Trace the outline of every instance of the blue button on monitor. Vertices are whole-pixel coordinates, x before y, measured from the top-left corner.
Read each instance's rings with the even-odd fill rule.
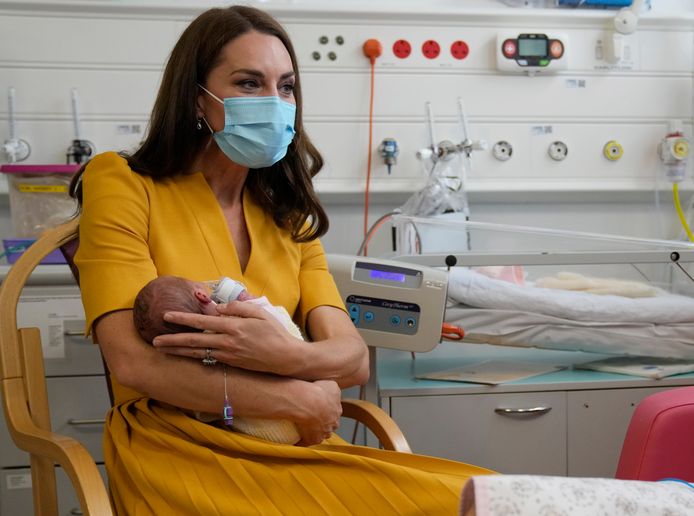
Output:
[[[409,328],[413,328],[416,326],[417,322],[415,318],[409,317],[408,317],[405,322],[406,326]]]
[[[390,319],[391,324],[395,326],[399,325],[401,321],[400,316],[396,315],[392,315]]]
[[[366,322],[370,322],[374,320],[374,313],[370,311],[366,311],[368,312],[365,312],[363,317]]]

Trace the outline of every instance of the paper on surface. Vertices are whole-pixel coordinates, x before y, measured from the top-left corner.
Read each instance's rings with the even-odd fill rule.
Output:
[[[494,385],[513,381],[557,371],[564,367],[539,363],[534,363],[490,360],[478,363],[445,370],[443,371],[419,374],[415,378],[489,384]]]

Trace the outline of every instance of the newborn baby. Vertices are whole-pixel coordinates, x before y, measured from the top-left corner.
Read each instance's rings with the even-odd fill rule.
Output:
[[[235,300],[257,304],[277,319],[294,337],[303,339],[300,330],[292,320],[286,309],[271,304],[266,297],[256,297],[248,293],[244,285],[225,276],[217,282],[198,282],[175,276],[160,276],[147,284],[137,295],[133,309],[133,315],[135,326],[142,338],[151,344],[156,335],[185,332],[198,332],[198,329],[165,321],[163,317],[166,312],[178,311],[216,316],[221,316],[215,308],[217,303],[225,303]],[[301,439],[293,422],[286,420],[250,418],[234,416],[233,429],[242,433],[263,439],[284,444],[295,444]],[[207,422],[219,422],[219,415],[196,413],[194,417]]]

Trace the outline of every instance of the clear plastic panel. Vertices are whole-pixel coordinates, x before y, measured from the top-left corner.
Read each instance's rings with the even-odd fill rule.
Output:
[[[461,213],[453,213],[430,217],[393,216],[393,223],[396,230],[396,259],[443,267],[449,265],[484,267],[487,274],[516,282],[530,281],[566,273],[574,273],[591,277],[638,281],[670,291],[694,295],[694,244],[685,242],[649,239],[521,226],[465,221]]]
[[[449,267],[447,296],[449,300],[444,317],[445,321],[465,329],[465,341],[499,345],[587,351],[600,353],[683,358],[694,360],[694,245],[683,242],[645,239],[518,226],[471,222],[460,219],[461,213],[425,218],[397,216],[393,219],[397,234],[396,259],[436,267]]]

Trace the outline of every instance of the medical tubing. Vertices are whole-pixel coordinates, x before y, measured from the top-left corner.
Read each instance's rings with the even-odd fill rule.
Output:
[[[358,256],[359,256],[366,252],[367,247],[370,240],[377,229],[384,223],[394,215],[401,213],[398,211],[393,211],[385,214],[375,221],[367,232],[356,254]],[[367,254],[363,254],[365,256]]]
[[[687,207],[684,211],[686,221],[691,221],[694,213],[694,195],[690,197],[690,201]],[[683,228],[678,236],[678,240],[684,240],[686,236],[686,232]]]
[[[368,144],[367,173],[364,200],[364,221],[363,226],[364,238],[365,242],[368,232],[369,193],[370,184],[372,161],[373,124],[373,110],[374,100],[375,78],[375,59],[370,59],[370,91],[369,114],[369,129]],[[363,249],[364,256],[366,256],[369,248],[365,245]]]
[[[678,187],[678,183],[674,181],[673,186],[673,197],[675,208],[681,223],[690,241],[694,243],[694,235],[689,227],[684,213],[681,206],[679,195]]]
[[[671,482],[680,483],[685,485],[693,489],[694,489],[694,484],[686,481],[686,480],[678,478],[668,477],[667,478],[659,479],[658,482]]]

